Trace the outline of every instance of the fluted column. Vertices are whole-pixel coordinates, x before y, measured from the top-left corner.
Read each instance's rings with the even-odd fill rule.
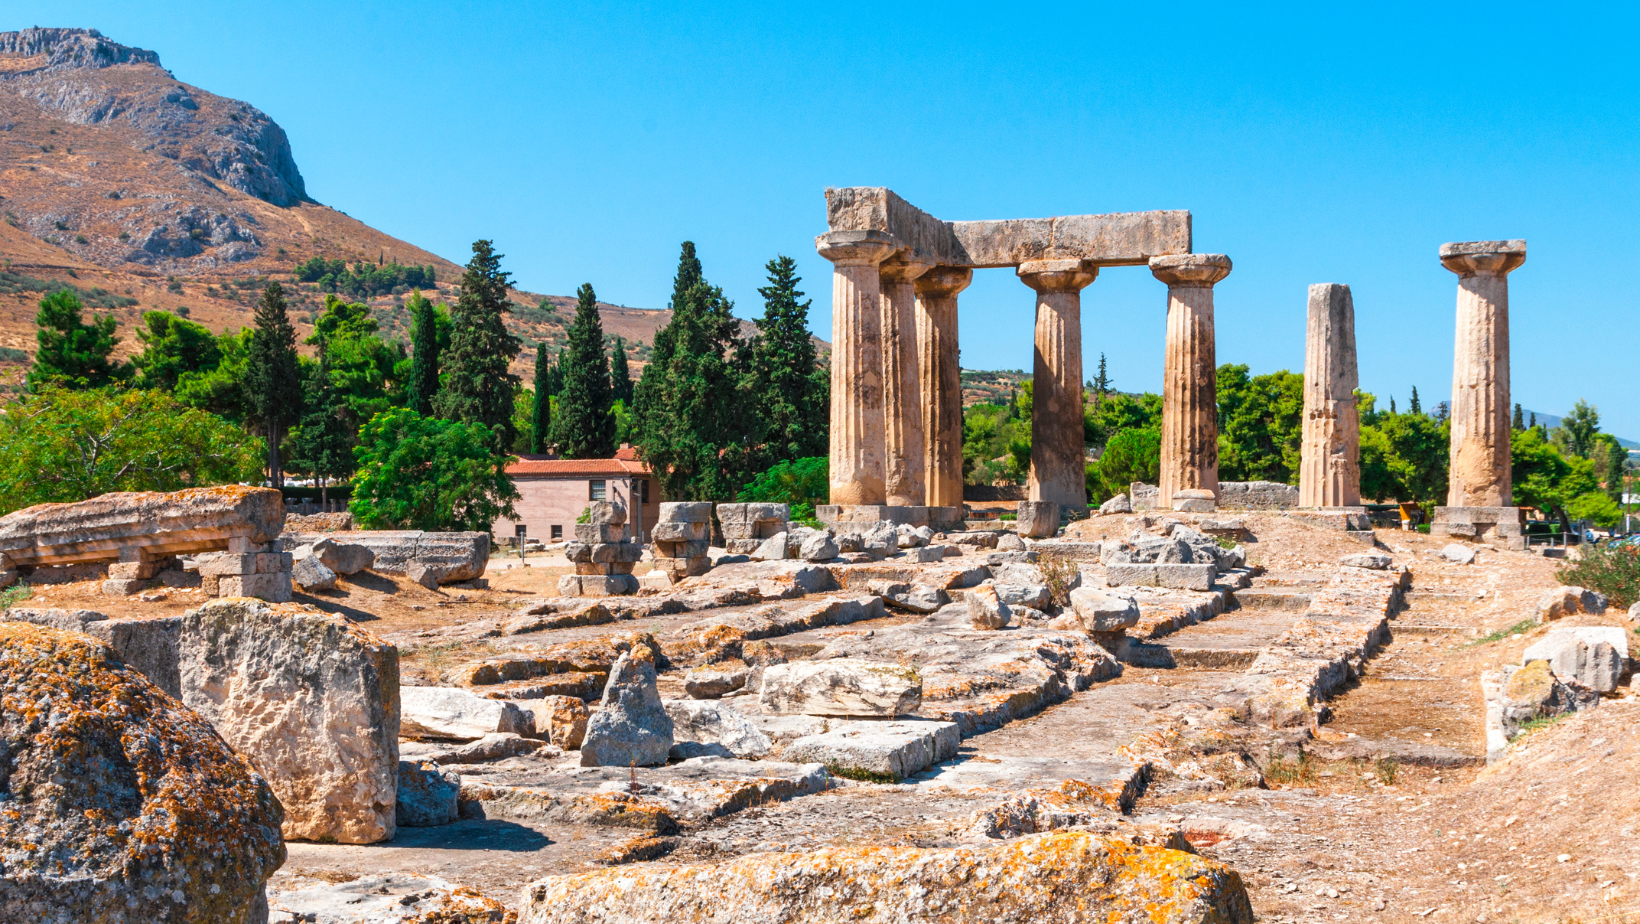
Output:
[[[900,506],[921,506],[926,504],[925,464],[925,436],[919,372],[914,280],[932,268],[933,264],[910,261],[898,256],[880,265],[883,352],[885,475],[886,504]]]
[[[1053,502],[1085,514],[1086,500],[1083,425],[1082,345],[1080,323],[1080,290],[1095,280],[1098,270],[1078,260],[1046,260],[1021,263],[1016,271],[1022,281],[1037,292],[1033,386],[1032,457],[1028,491],[1030,500]]]
[[[1158,503],[1161,509],[1171,509],[1174,491],[1186,489],[1208,490],[1218,497],[1218,475],[1215,336],[1212,287],[1227,276],[1233,267],[1229,258],[1221,254],[1186,254],[1151,258],[1148,265],[1155,276],[1169,286],[1165,355],[1162,436]]]
[[[1352,293],[1347,285],[1328,283],[1309,286],[1299,502],[1302,508],[1356,507],[1360,505],[1359,426],[1357,399],[1358,377]]]
[[[833,346],[831,370],[831,413],[829,451],[831,504],[843,505],[879,505],[885,503],[885,482],[881,298],[878,265],[898,248],[892,237],[880,231],[829,232],[815,239],[818,252],[833,263]]]
[[[1509,362],[1508,294],[1507,273],[1523,264],[1527,253],[1524,240],[1447,243],[1440,248],[1440,258],[1444,267],[1459,275],[1451,418],[1451,441],[1448,507],[1512,507],[1510,444],[1511,436]]]
[[[972,269],[938,266],[919,276],[915,282],[917,335],[924,438],[927,505],[935,507],[960,507],[962,503],[962,404],[958,334],[957,295],[972,282]]]

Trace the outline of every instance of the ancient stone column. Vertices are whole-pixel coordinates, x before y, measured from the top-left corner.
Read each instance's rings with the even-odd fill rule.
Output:
[[[925,435],[920,383],[914,280],[932,268],[933,264],[910,261],[897,257],[880,264],[880,275],[882,312],[884,433],[886,504],[897,506],[926,506],[925,464]]]
[[[1095,280],[1098,270],[1078,260],[1046,260],[1021,263],[1016,270],[1021,280],[1037,292],[1033,389],[1032,458],[1028,490],[1030,500],[1052,502],[1085,514],[1086,500],[1083,425],[1082,345],[1080,323],[1080,290]]]
[[[1451,406],[1451,447],[1448,507],[1508,507],[1512,506],[1510,446],[1511,430],[1510,411],[1508,305],[1507,274],[1524,263],[1527,249],[1523,240],[1446,243],[1440,249],[1441,264],[1459,276],[1457,300],[1454,372]]]
[[[1164,374],[1162,436],[1158,504],[1162,510],[1172,509],[1173,492],[1183,489],[1207,490],[1218,496],[1218,475],[1215,337],[1212,287],[1232,270],[1231,260],[1223,254],[1185,254],[1150,258],[1149,265],[1154,276],[1169,285]]]
[[[918,277],[915,282],[920,384],[925,444],[925,475],[929,507],[962,507],[962,403],[958,338],[957,295],[972,282],[972,269],[938,266]]]
[[[1360,505],[1359,422],[1356,395],[1358,378],[1352,294],[1347,284],[1312,284],[1308,291],[1308,313],[1299,502],[1301,507],[1321,508],[1354,507]]]
[[[818,253],[834,263],[833,292],[833,346],[831,370],[830,502],[837,505],[880,505],[886,502],[885,479],[881,292],[878,265],[898,248],[893,238],[882,231],[859,231],[829,232],[815,239]]]

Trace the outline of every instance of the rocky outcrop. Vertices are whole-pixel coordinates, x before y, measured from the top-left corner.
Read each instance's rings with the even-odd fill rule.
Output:
[[[393,837],[398,784],[399,680],[398,650],[340,617],[302,606],[267,604],[244,597],[211,602],[184,615],[177,648],[183,701],[212,724],[221,736],[262,771],[285,808],[284,834],[287,838],[373,844]]]
[[[267,783],[214,733],[210,725],[119,660],[114,651],[86,637],[20,623],[0,623],[0,739],[6,743],[0,773],[7,796],[0,823],[0,921],[156,922],[249,924],[267,919],[264,883],[287,856],[280,836],[281,806]]]
[[[629,868],[547,878],[526,888],[521,924],[620,924],[659,921],[688,921],[705,924],[753,921],[801,921],[805,924],[884,924],[909,921],[937,921],[949,924],[1014,921],[1249,924],[1255,919],[1241,878],[1227,867],[1194,854],[1079,833],[1058,833],[1020,838],[989,849],[943,849],[844,847],[799,854],[755,854],[719,864],[636,870]]]
[[[772,665],[763,672],[759,701],[766,714],[890,717],[915,711],[921,703],[922,681],[917,671],[897,664],[843,658]]]

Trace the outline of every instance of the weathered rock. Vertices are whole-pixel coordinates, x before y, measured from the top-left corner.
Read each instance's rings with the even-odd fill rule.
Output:
[[[787,533],[788,541],[787,558],[798,558],[808,561],[824,561],[837,557],[839,550],[828,531],[798,526],[793,528]]]
[[[1099,508],[1099,513],[1103,515],[1120,514],[1128,514],[1133,512],[1133,508],[1127,493],[1121,493],[1103,502]]]
[[[1106,581],[1108,586],[1155,586],[1174,589],[1209,591],[1216,577],[1216,567],[1211,564],[1108,564],[1106,568]]]
[[[899,781],[932,765],[956,757],[961,739],[960,730],[954,722],[931,721],[857,721],[837,723],[826,732],[796,739],[783,750],[781,759],[786,761],[819,763],[836,775],[878,781]]]
[[[893,524],[884,522],[861,535],[861,550],[877,560],[885,558],[897,550],[899,541],[897,529]]]
[[[1124,631],[1135,626],[1142,615],[1134,597],[1111,594],[1089,587],[1084,587],[1071,592],[1070,599],[1078,620],[1088,633],[1103,633]]]
[[[924,583],[907,584],[902,590],[882,596],[884,602],[897,608],[919,613],[931,613],[950,602],[950,596],[938,586]]]
[[[487,566],[490,551],[489,532],[349,531],[329,533],[285,533],[284,538],[289,546],[312,544],[327,540],[338,545],[356,545],[369,550],[373,557],[372,569],[381,573],[408,574],[412,562],[419,562],[423,567],[420,574],[431,574],[439,584],[462,582],[482,577]]]
[[[975,629],[994,630],[1005,628],[1009,624],[1011,616],[1008,606],[999,595],[997,586],[988,581],[967,591],[965,601],[971,624]]]
[[[740,689],[746,685],[748,673],[745,669],[724,670],[713,667],[701,667],[689,671],[684,675],[685,691],[692,699],[716,699]]]
[[[1438,555],[1442,559],[1459,564],[1470,564],[1475,560],[1476,554],[1475,550],[1461,544],[1451,543],[1441,549]]]
[[[491,762],[541,751],[553,756],[562,756],[560,750],[537,738],[528,738],[512,733],[492,733],[470,742],[442,742],[429,745],[419,744],[406,746],[412,751],[410,756],[443,764],[474,764]]]
[[[259,767],[285,808],[284,833],[287,839],[331,839],[343,843],[373,843],[393,837],[400,732],[398,650],[340,617],[305,607],[268,604],[250,599],[227,599],[208,603],[183,615],[178,646],[178,665],[184,702],[212,724],[228,743]]]
[[[1565,683],[1555,675],[1546,660],[1533,660],[1518,668],[1507,666],[1500,671],[1483,674],[1482,683],[1487,712],[1486,725],[1488,762],[1497,761],[1506,750],[1508,741],[1519,734],[1523,725],[1532,720],[1550,717],[1593,707],[1599,704],[1599,694],[1592,690]]]
[[[1539,624],[1582,613],[1594,615],[1603,614],[1607,607],[1607,600],[1603,594],[1576,586],[1561,586],[1546,592],[1539,598],[1537,605],[1537,617]]]
[[[431,740],[472,741],[492,733],[526,734],[536,731],[535,719],[516,704],[505,700],[486,698],[465,689],[445,687],[404,686],[400,688],[400,734],[405,738]]]
[[[1297,486],[1265,481],[1239,482],[1220,481],[1217,505],[1221,508],[1242,509],[1283,509],[1297,507],[1300,501],[1300,493]]]
[[[755,854],[717,864],[610,870],[546,878],[526,888],[521,924],[646,924],[657,921],[687,921],[706,924],[776,921],[809,924],[880,924],[939,921],[943,924],[990,924],[1001,921],[1128,922],[1151,924],[1252,924],[1253,912],[1240,877],[1228,867],[1193,854],[1082,833],[1063,832],[1021,837],[990,848],[837,847],[792,854]]]
[[[114,649],[125,664],[136,669],[169,695],[181,699],[181,681],[177,664],[177,647],[181,626],[181,616],[110,619],[103,613],[84,610],[34,609],[13,607],[0,611],[0,619],[30,623],[55,629],[90,635]]]
[[[308,592],[334,589],[338,578],[337,573],[325,565],[316,557],[308,557],[294,563],[290,578],[292,582]]]
[[[581,749],[581,766],[653,766],[665,763],[673,740],[673,723],[662,704],[657,689],[654,662],[647,649],[639,648],[620,656],[613,664],[598,710],[590,719]]]
[[[0,623],[0,739],[6,742],[7,797],[0,818],[0,920],[20,922],[177,922],[181,924],[251,924],[267,920],[265,881],[285,861],[281,807],[269,785],[202,720],[121,661],[112,650],[88,638],[23,623]]]
[[[1557,677],[1575,682],[1601,693],[1610,693],[1618,688],[1629,654],[1628,633],[1620,627],[1565,627],[1557,629],[1527,648],[1522,657],[1523,666],[1534,661],[1546,661]]]
[[[671,758],[680,759],[709,756],[755,759],[765,757],[772,747],[770,740],[741,713],[727,705],[710,700],[666,700],[663,705],[672,722],[674,742],[669,751]]]
[[[1176,489],[1172,495],[1172,509],[1179,512],[1202,513],[1211,513],[1217,508],[1217,502],[1214,492],[1203,489]]]
[[[769,714],[799,714],[829,716],[874,716],[891,717],[916,711],[921,702],[922,682],[917,670],[895,664],[846,658],[835,658],[818,661],[803,661],[769,666],[764,670],[759,695],[760,706]]]
[[[786,532],[780,532],[760,542],[761,543],[748,554],[753,561],[769,561],[782,560],[787,557],[787,550],[788,536]]]
[[[1632,622],[1640,622],[1640,600],[1629,606],[1627,613],[1627,619]]]
[[[1027,549],[1027,545],[1024,539],[1016,533],[1005,533],[998,537],[996,548],[1000,551],[1023,551]]]
[[[373,568],[375,561],[375,553],[368,547],[354,543],[340,542],[328,537],[315,541],[310,547],[310,555],[339,575],[350,575]]]
[[[932,540],[934,533],[927,525],[915,526],[908,524],[900,524],[896,527],[898,547],[902,549],[917,548],[927,546]]]
[[[399,782],[396,813],[397,825],[403,827],[432,827],[454,822],[458,817],[458,800],[461,784],[460,775],[454,771],[443,770],[434,761],[401,761],[399,767]]]
[[[533,714],[534,734],[529,736],[542,739],[564,750],[578,749],[582,744],[591,713],[585,701],[579,697],[566,695],[553,695],[535,699],[519,701],[517,705]]]
[[[596,575],[572,575],[561,576],[557,586],[560,594],[564,596],[574,596],[595,597],[629,595],[636,594],[639,588],[638,579],[630,574]]]
[[[1041,610],[1049,607],[1052,603],[1051,590],[1044,584],[1017,584],[998,581],[993,585],[999,600],[1010,607],[1025,607]]]
[[[1377,570],[1387,570],[1393,563],[1392,557],[1383,553],[1371,552],[1344,556],[1340,560],[1340,564],[1344,566]]]

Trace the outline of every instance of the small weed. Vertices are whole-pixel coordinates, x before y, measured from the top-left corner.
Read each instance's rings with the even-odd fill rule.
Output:
[[[1220,536],[1213,537],[1215,542],[1219,547],[1229,550],[1236,547],[1238,543],[1232,538]]]
[[[28,584],[18,584],[0,592],[0,610],[8,609],[13,605],[31,599],[33,591]]]
[[[1300,750],[1296,758],[1271,754],[1262,772],[1267,782],[1273,785],[1295,785],[1313,781],[1315,772],[1313,757],[1307,752]]]
[[[1573,713],[1562,713],[1556,715],[1542,716],[1526,721],[1519,726],[1519,735],[1524,736],[1548,727],[1562,720]]]
[[[848,767],[829,762],[825,767],[832,776],[864,782],[887,784],[895,784],[900,782],[899,778],[892,774],[884,774],[853,767]]]
[[[1525,619],[1507,628],[1496,631],[1486,636],[1467,643],[1466,647],[1471,647],[1498,642],[1517,634],[1524,633],[1531,630],[1536,624],[1535,619]]]
[[[1373,772],[1379,782],[1385,785],[1394,785],[1398,772],[1398,762],[1393,758],[1380,758],[1374,761]]]
[[[1070,584],[1077,574],[1078,569],[1075,561],[1054,557],[1040,558],[1036,565],[1043,575],[1054,603],[1062,607],[1070,605]]]

